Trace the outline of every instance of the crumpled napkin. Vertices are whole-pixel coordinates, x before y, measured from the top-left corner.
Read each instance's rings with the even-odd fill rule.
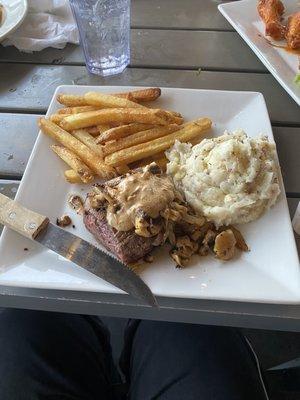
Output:
[[[1,45],[8,46],[13,45],[22,51],[27,52],[40,51],[47,47],[52,47],[60,49],[64,48],[68,42],[78,44],[79,42],[79,36],[77,27],[72,14],[68,0],[28,0],[28,4],[29,8],[28,13],[24,21],[19,28],[6,38]]]

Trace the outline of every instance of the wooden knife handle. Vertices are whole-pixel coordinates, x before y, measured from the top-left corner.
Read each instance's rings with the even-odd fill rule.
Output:
[[[6,196],[0,193],[0,223],[10,228],[24,236],[30,239],[34,239],[40,231],[46,227],[49,222],[48,218],[25,208],[17,203]]]

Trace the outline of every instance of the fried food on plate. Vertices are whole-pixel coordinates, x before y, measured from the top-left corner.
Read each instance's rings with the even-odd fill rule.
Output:
[[[98,107],[90,105],[85,105],[87,106],[80,106],[68,107],[62,108],[57,110],[57,114],[75,114],[88,111],[94,111],[99,109],[101,107]]]
[[[53,114],[49,116],[50,121],[51,121],[56,124],[58,124],[64,119],[66,115],[64,114],[60,114],[56,113],[58,114]]]
[[[52,114],[49,118],[54,123],[58,124],[68,115],[76,114],[89,111],[95,111],[100,109],[100,107],[90,106],[92,105],[88,105],[86,106],[66,107],[57,110],[56,114]],[[97,134],[99,134],[99,131],[97,131]]]
[[[106,130],[111,129],[111,126],[109,125],[99,125],[97,126],[93,126],[85,128],[81,128],[83,129],[88,133],[95,138],[97,137],[98,139],[99,134],[106,131]],[[53,122],[55,122],[56,121],[51,121]],[[58,125],[60,124],[58,123],[57,123]],[[51,116],[50,119],[51,120]]]
[[[116,127],[113,125],[114,126],[107,124],[99,124],[101,125],[97,125],[96,128],[98,131],[98,135],[99,135],[105,132],[113,127]],[[87,127],[88,131],[91,129],[93,128],[88,128]],[[90,131],[89,133],[91,133]]]
[[[117,171],[119,175],[121,175],[125,174],[130,171],[130,169],[127,165],[123,164],[124,165],[121,165],[117,167],[116,168]]]
[[[159,153],[158,153],[149,157],[137,161],[130,164],[131,168],[134,169],[140,167],[144,167],[154,162],[164,171],[166,170],[166,166],[168,161],[165,155],[164,151]]]
[[[83,183],[87,183],[91,182],[94,178],[93,173],[89,167],[88,169],[88,166],[82,162],[80,158],[74,153],[68,149],[62,146],[55,145],[51,145],[51,149],[66,163],[74,170],[79,177],[80,179]]]
[[[299,49],[300,49],[300,11],[298,12],[293,14],[289,17],[288,21],[286,38],[287,40],[288,47],[294,50]]]
[[[213,122],[208,118],[201,118],[189,123],[184,124],[178,131],[146,143],[139,144],[129,148],[120,150],[105,157],[105,162],[110,165],[115,166],[122,164],[128,164],[141,159],[151,156],[167,149],[177,140],[185,142],[198,137],[210,128]]]
[[[71,134],[52,122],[42,117],[39,121],[39,125],[42,131],[46,134],[51,137],[76,154],[92,171],[100,177],[104,179],[109,179],[117,174],[116,173],[115,169],[109,166],[105,165],[101,157],[84,144],[77,139]]]
[[[103,108],[133,108],[148,109],[144,106],[129,100],[125,98],[120,98],[113,95],[110,95],[97,92],[89,92],[84,95],[85,100],[86,99],[86,103],[96,107]],[[180,124],[182,123],[183,119],[180,113],[171,111],[161,110],[166,113],[169,117],[170,122],[174,122]]]
[[[71,131],[71,134],[76,138],[86,145],[88,147],[94,152],[101,157],[103,157],[103,155],[102,146],[98,145],[97,145],[95,140],[87,131],[83,129],[78,129],[80,130],[75,130]]]
[[[159,88],[148,88],[146,89],[141,89],[129,92],[112,94],[115,95],[113,96],[128,98],[128,100],[139,102],[148,102],[155,101],[161,94],[161,89]]]
[[[120,97],[122,98],[111,95],[97,92],[87,92],[84,96],[85,99],[87,104],[101,108],[146,108],[138,103],[131,101],[126,98]]]
[[[284,7],[283,3],[279,0],[259,0],[257,8],[260,16],[265,24],[265,34],[271,37],[275,40],[282,40],[285,36],[285,28],[281,22],[282,16],[284,12]]]
[[[87,128],[82,128],[86,130],[86,132],[87,132],[94,137],[98,137],[99,135],[99,130],[98,126],[94,126]]]
[[[98,137],[101,134],[112,128],[112,126],[107,124],[100,124],[102,125],[98,125],[85,128],[84,129],[90,134],[94,137]]]
[[[146,89],[142,89],[134,91],[129,92],[110,94],[115,97],[128,99],[128,100],[136,102],[148,102],[156,100],[161,94],[161,90],[158,88],[150,88]],[[80,106],[84,106],[88,105],[84,96],[79,95],[63,94],[59,94],[57,97],[57,101],[62,104],[69,107]]]
[[[136,133],[124,138],[115,141],[107,144],[103,146],[103,152],[104,156],[108,155],[117,151],[131,147],[141,143],[145,143],[164,136],[179,130],[181,125],[172,124],[172,125],[161,126],[139,132]]]
[[[65,94],[58,94],[57,96],[57,100],[59,103],[69,107],[84,106],[88,105],[85,100],[84,96],[79,95]]]
[[[96,141],[98,144],[102,144],[108,141],[121,139],[137,132],[140,132],[149,129],[154,128],[154,125],[148,124],[133,123],[129,124],[123,125],[106,130],[97,137]]]
[[[182,118],[181,114],[176,112],[163,110],[166,114],[167,114],[168,118],[170,124],[176,123],[174,124],[182,125],[183,121],[183,116]]]
[[[101,110],[69,115],[64,118],[60,123],[61,127],[67,130],[79,129],[100,124],[121,123],[131,123],[135,122],[158,125],[166,125],[171,122],[169,114],[164,111],[155,109],[125,108],[109,108]]]
[[[82,181],[80,177],[76,171],[72,169],[64,171],[64,175],[65,177],[68,182],[73,184],[76,183],[82,183]]]

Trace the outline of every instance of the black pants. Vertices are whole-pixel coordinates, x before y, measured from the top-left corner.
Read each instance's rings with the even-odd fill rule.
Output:
[[[128,398],[136,400],[160,399],[177,400],[260,400],[266,399],[254,360],[245,341],[234,329],[160,322],[142,321],[131,321],[126,329],[124,350],[122,357],[122,368],[129,384]],[[115,399],[113,385],[117,379],[112,360],[108,332],[97,318],[77,315],[19,310],[6,310],[0,314],[0,400],[110,400]]]

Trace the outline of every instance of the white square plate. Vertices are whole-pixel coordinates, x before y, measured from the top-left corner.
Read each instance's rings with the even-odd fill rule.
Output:
[[[294,82],[295,77],[299,70],[299,56],[287,52],[286,50],[270,45],[265,38],[265,26],[258,13],[257,8],[257,1],[253,0],[242,0],[219,5],[218,7],[220,11],[246,42],[277,80],[296,102],[300,106],[300,85]],[[284,0],[285,14],[287,16],[299,10],[299,4],[298,0]]]
[[[299,263],[284,190],[282,185],[282,193],[275,207],[259,220],[241,227],[243,233],[251,249],[250,253],[239,253],[234,260],[224,263],[211,256],[203,257],[194,256],[190,266],[185,269],[176,269],[164,248],[155,253],[155,262],[140,269],[140,275],[156,295],[187,298],[219,299],[264,302],[300,302],[300,286]],[[50,251],[10,230],[5,229],[0,241],[0,284],[27,287],[79,290],[118,293],[118,289],[73,264]],[[251,137],[264,133],[273,141],[272,131],[263,96],[259,93],[178,89],[170,89],[164,88],[160,99],[156,102],[156,106],[181,112],[187,121],[202,116],[210,116],[214,123],[211,134],[215,136],[223,133],[226,128],[231,131],[242,127]],[[72,216],[76,229],[68,228],[73,232],[92,243],[97,244],[90,233],[85,229],[81,220],[67,205],[67,199],[71,193],[80,193],[84,196],[87,190],[84,186],[67,184],[63,176],[66,167],[48,147],[53,141],[45,135],[40,134],[34,147],[18,192],[16,199],[25,206],[50,217],[52,223],[65,212]],[[49,107],[48,115],[54,113],[59,106],[55,99],[58,93],[82,94],[90,90],[98,90],[109,93],[127,91],[134,88],[116,87],[61,86],[57,89]]]

